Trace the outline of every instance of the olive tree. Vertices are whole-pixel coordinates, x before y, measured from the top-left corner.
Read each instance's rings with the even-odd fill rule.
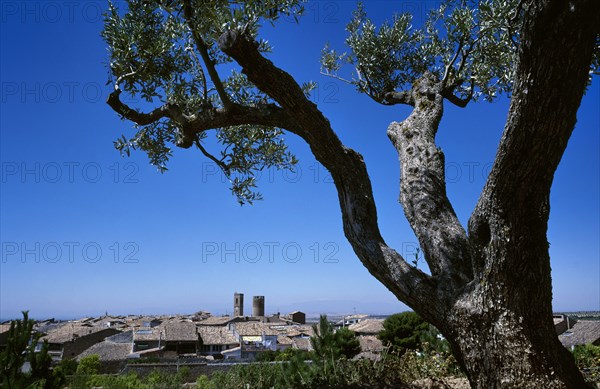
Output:
[[[296,161],[283,142],[284,130],[304,139],[319,162],[330,171],[337,190],[345,234],[358,258],[392,293],[440,330],[450,343],[473,388],[578,388],[586,386],[569,352],[559,344],[552,321],[550,260],[546,235],[549,212],[549,194],[555,172],[574,127],[578,108],[592,72],[596,72],[600,3],[596,1],[522,0],[444,1],[419,28],[412,26],[410,14],[401,14],[377,28],[360,4],[347,27],[346,53],[324,47],[321,72],[355,85],[358,91],[387,106],[408,105],[413,110],[405,120],[391,123],[386,132],[400,157],[400,200],[431,273],[413,267],[381,237],[370,179],[361,154],[343,145],[326,117],[308,97],[314,83],[299,83],[265,56],[272,48],[260,38],[260,24],[277,22],[282,16],[300,17],[303,5],[294,0],[128,0],[126,11],[109,6],[103,36],[109,46],[111,83],[115,88],[106,101],[115,112],[135,124],[136,134],[116,140],[115,147],[125,154],[136,148],[147,152],[151,162],[164,171],[173,145],[183,148],[194,147],[220,167],[231,182],[231,189],[241,203],[258,200],[253,173],[265,167],[292,169]],[[479,100],[492,100],[504,91],[511,94],[509,113],[493,167],[467,226],[461,225],[446,194],[443,151],[434,143],[446,103],[462,107]],[[214,131],[222,148],[217,154],[205,149],[207,132]],[[121,99],[122,92],[144,98],[148,104],[132,108]],[[160,101],[160,106],[143,112],[149,104]],[[224,76],[224,64],[235,71]]]

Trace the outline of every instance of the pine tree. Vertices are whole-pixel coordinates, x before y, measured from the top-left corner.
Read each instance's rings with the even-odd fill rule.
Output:
[[[52,388],[56,387],[57,377],[53,376],[51,370],[51,359],[48,353],[48,345],[46,341],[38,353],[35,349],[41,335],[33,330],[34,321],[28,318],[28,311],[23,311],[23,319],[11,321],[6,348],[0,352],[0,381],[2,384],[2,388],[12,389],[13,388],[22,388],[31,385],[42,388]],[[27,361],[30,366],[30,371],[26,373],[22,370]]]

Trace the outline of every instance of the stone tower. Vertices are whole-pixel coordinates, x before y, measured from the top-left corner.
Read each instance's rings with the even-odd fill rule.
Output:
[[[252,316],[257,317],[263,316],[265,315],[264,302],[264,296],[254,296],[253,299],[253,312]]]
[[[242,293],[236,293],[238,292],[234,293],[234,303],[233,316],[235,317],[244,315],[243,311],[244,303],[244,294]]]

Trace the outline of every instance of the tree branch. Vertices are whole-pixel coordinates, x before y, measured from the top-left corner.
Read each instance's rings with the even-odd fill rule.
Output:
[[[470,91],[466,98],[460,98],[454,95],[454,91],[457,85],[453,85],[448,88],[444,88],[442,91],[442,96],[455,105],[461,108],[465,108],[471,100],[473,96],[475,84],[475,80],[472,76],[471,80]],[[462,83],[462,79],[461,82],[458,84]]]
[[[390,92],[386,93],[384,97],[384,101],[387,105],[402,104],[414,106],[415,102],[412,95],[412,91],[403,91],[399,92]]]
[[[178,106],[171,103],[167,103],[160,107],[148,113],[143,113],[131,108],[120,100],[121,90],[115,85],[115,91],[112,92],[107,99],[107,103],[112,109],[123,117],[139,125],[147,125],[155,122],[163,118],[169,118],[174,120],[184,126],[186,126],[190,119],[182,113]]]
[[[445,161],[443,152],[435,145],[435,137],[443,112],[442,82],[432,73],[427,73],[413,85],[412,93],[415,107],[407,119],[400,123],[393,122],[388,129],[388,135],[398,152],[401,166],[400,200],[404,208],[404,212],[420,243],[425,258],[433,275],[446,281],[450,288],[457,291],[472,279],[471,256],[467,236],[455,213],[446,193],[445,170]]]
[[[185,51],[189,51],[190,55],[195,62],[198,69],[201,80],[201,81],[203,88],[203,98],[208,101],[208,85],[205,73],[192,47],[187,47]]]
[[[228,165],[223,162],[223,161],[218,159],[211,154],[202,146],[201,142],[197,136],[195,139],[195,143],[198,148],[202,153],[204,155],[211,160],[221,168],[226,175],[228,175],[230,169]]]
[[[480,38],[478,37],[470,46],[469,44],[469,48],[466,51],[462,52],[462,58],[456,73],[459,78],[463,69],[467,59],[469,56],[474,47],[478,42]],[[472,81],[475,81],[473,80],[473,76],[472,75]]]
[[[411,266],[396,252],[387,246],[380,234],[377,222],[377,213],[369,177],[361,155],[344,146],[331,128],[330,123],[310,100],[306,98],[300,87],[290,75],[278,68],[258,52],[256,43],[240,31],[230,31],[223,34],[219,40],[220,49],[239,63],[250,81],[276,101],[293,119],[299,128],[289,130],[302,137],[308,144],[317,160],[330,171],[336,186],[341,209],[345,234],[357,255],[368,270],[397,296],[412,307],[419,307],[421,314],[434,323],[439,321],[441,305],[435,303],[438,299],[434,280],[419,270]]]
[[[359,63],[357,70],[357,74],[360,76],[361,73],[364,74],[364,79],[369,90],[364,92],[368,93],[366,94],[369,96],[375,101],[379,103],[382,103],[382,99],[376,94],[375,89],[372,84],[366,72],[363,67]],[[361,87],[361,89],[365,89],[363,88]]]
[[[249,107],[233,104],[231,110],[217,109],[213,108],[199,113],[194,119],[190,121],[189,126],[192,133],[196,134],[210,129],[243,125],[253,125],[282,128],[286,129],[293,132],[299,131],[299,127],[295,122],[293,117],[284,110],[273,104],[265,104],[255,107]]]
[[[184,0],[183,5],[184,16],[190,29],[194,40],[207,69],[209,75],[216,89],[225,109],[229,109],[232,107],[232,103],[216,70],[215,65],[208,52],[208,47],[196,30],[193,19],[193,11],[190,0]]]
[[[446,66],[442,80],[442,85],[446,85],[447,82],[452,68],[459,54],[461,53],[464,42],[464,36],[459,42],[459,44],[457,49],[452,59],[448,65]]]
[[[322,75],[336,79],[345,83],[348,84],[352,85],[353,83],[352,81],[344,78],[332,73],[320,71],[321,76]]]
[[[292,117],[279,107],[273,104],[266,104],[255,107],[247,107],[236,104],[232,104],[229,110],[211,107],[190,116],[183,114],[181,110],[177,105],[168,103],[148,113],[140,112],[131,108],[119,99],[121,92],[118,88],[108,96],[107,103],[113,110],[125,118],[139,125],[146,125],[151,124],[163,118],[169,118],[178,123],[182,132],[182,137],[176,145],[183,148],[188,148],[193,145],[196,134],[212,129],[242,125],[253,125],[283,128],[293,131],[297,131],[297,126]]]

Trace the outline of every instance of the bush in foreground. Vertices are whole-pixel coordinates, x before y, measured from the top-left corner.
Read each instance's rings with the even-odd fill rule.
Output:
[[[587,382],[596,383],[600,382],[600,346],[596,346],[592,344],[587,344],[585,345],[581,345],[575,346],[573,353],[577,366],[582,372]]]

